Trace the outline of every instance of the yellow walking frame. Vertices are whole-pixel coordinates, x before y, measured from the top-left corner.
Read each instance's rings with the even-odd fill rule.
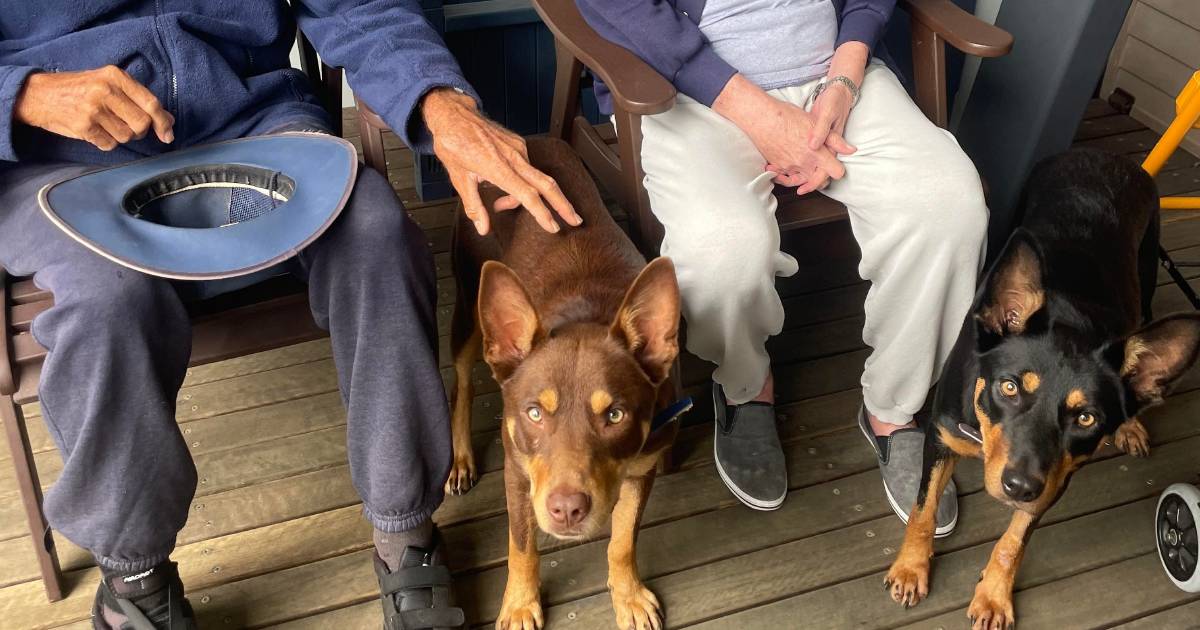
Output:
[[[1157,176],[1164,165],[1177,149],[1187,133],[1194,128],[1200,128],[1200,70],[1191,77],[1176,99],[1176,117],[1143,162],[1142,167],[1152,176]],[[1182,274],[1178,271],[1177,266],[1200,266],[1194,263],[1174,263],[1164,248],[1160,248],[1160,257],[1162,264],[1172,279],[1189,300],[1194,308],[1200,310],[1200,299]],[[1181,210],[1200,210],[1200,197],[1161,197],[1159,206],[1164,210],[1174,211]]]
[[[1142,167],[1152,176],[1156,176],[1166,162],[1177,149],[1187,132],[1194,128],[1200,128],[1200,70],[1191,77],[1176,99],[1176,117],[1143,162]],[[1200,210],[1200,197],[1163,197],[1160,206],[1165,210]]]

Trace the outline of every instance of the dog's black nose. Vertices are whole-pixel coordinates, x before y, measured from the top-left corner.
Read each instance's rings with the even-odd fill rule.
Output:
[[[1002,483],[1005,494],[1016,501],[1027,502],[1035,500],[1040,496],[1044,487],[1044,483],[1041,479],[1010,469],[1005,471],[1002,477]]]
[[[556,523],[569,527],[573,527],[579,524],[588,514],[590,510],[590,497],[586,494],[580,492],[560,491],[555,490],[547,497],[547,507],[550,515]]]

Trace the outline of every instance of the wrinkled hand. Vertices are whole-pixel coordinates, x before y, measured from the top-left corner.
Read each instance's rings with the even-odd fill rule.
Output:
[[[853,103],[853,96],[848,88],[842,83],[835,82],[827,85],[815,101],[811,111],[814,121],[808,143],[809,148],[815,150],[825,145],[837,154],[852,154],[857,150],[844,139],[845,126]]]
[[[775,180],[781,184],[798,187],[798,193],[803,194],[824,187],[830,178],[841,179],[846,170],[828,146],[808,147],[816,122],[815,117],[802,108],[769,95],[738,73],[732,77],[711,105],[715,111],[731,121],[748,136],[767,163],[766,169],[776,174]]]
[[[496,201],[493,210],[503,212],[523,205],[547,232],[556,232],[560,229],[546,203],[571,226],[581,225],[582,220],[553,179],[533,167],[529,162],[524,139],[481,116],[473,98],[448,88],[439,88],[427,93],[422,102],[422,114],[433,139],[434,152],[446,168],[453,186],[460,196],[466,213],[481,236],[490,232],[490,215],[481,198],[478,187],[486,181],[508,193]]]
[[[844,165],[839,161],[833,148],[823,143],[812,148],[808,140],[818,132],[818,117],[790,103],[776,100],[779,113],[778,122],[774,127],[775,133],[765,133],[754,142],[767,162],[765,169],[775,174],[775,183],[796,188],[798,196],[824,188],[831,179],[838,180],[845,175]]]
[[[824,148],[837,156],[853,154],[857,149],[844,139],[844,129],[854,99],[845,85],[835,83],[828,86],[817,98],[810,113],[812,123],[807,142],[808,149],[816,151]],[[797,188],[797,193],[802,195],[825,187],[829,181],[828,177],[822,178],[820,173],[807,173],[785,168],[775,163],[768,163],[764,169],[775,174],[774,183]]]
[[[55,134],[88,142],[102,150],[109,151],[121,144],[145,137],[152,127],[158,139],[165,143],[173,142],[173,116],[163,108],[156,96],[122,70],[113,65],[93,70],[74,72],[31,74],[15,100],[14,119],[18,122],[43,129]]]

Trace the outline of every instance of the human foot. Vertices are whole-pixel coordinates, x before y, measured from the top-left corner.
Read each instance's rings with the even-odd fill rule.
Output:
[[[752,401],[736,405],[729,404],[720,385],[714,383],[713,395],[716,424],[714,435],[714,457],[717,470],[724,483],[737,498],[749,507],[760,510],[774,510],[781,506],[787,492],[787,468],[777,430],[773,403]]]
[[[904,425],[889,425],[876,430],[877,424],[883,424],[869,414],[864,406],[859,410],[858,421],[861,431],[870,443],[877,456],[886,496],[894,512],[907,524],[911,508],[915,505],[921,479],[925,433],[914,421]],[[955,482],[951,480],[947,485],[939,501],[936,522],[935,537],[948,536],[957,524],[958,510]]]

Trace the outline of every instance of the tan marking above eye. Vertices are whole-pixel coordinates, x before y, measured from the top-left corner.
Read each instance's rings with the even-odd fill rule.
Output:
[[[545,389],[538,395],[538,401],[541,405],[543,409],[552,414],[557,411],[558,401],[558,396],[556,390],[552,389]]]
[[[1000,382],[1000,390],[1002,394],[1008,397],[1016,396],[1018,392],[1018,387],[1014,380],[1009,379],[1005,379]]]
[[[595,390],[591,395],[589,400],[592,411],[598,415],[604,412],[612,404],[613,400],[611,394],[603,390]]]
[[[1076,423],[1080,426],[1086,428],[1093,426],[1096,422],[1096,418],[1093,413],[1084,412],[1076,415]]]
[[[1070,391],[1066,399],[1066,406],[1072,409],[1076,409],[1086,406],[1088,401],[1084,393],[1080,389],[1075,389]]]
[[[1035,392],[1040,386],[1040,377],[1037,373],[1031,372],[1025,372],[1022,376],[1022,386],[1025,391],[1029,393]]]

